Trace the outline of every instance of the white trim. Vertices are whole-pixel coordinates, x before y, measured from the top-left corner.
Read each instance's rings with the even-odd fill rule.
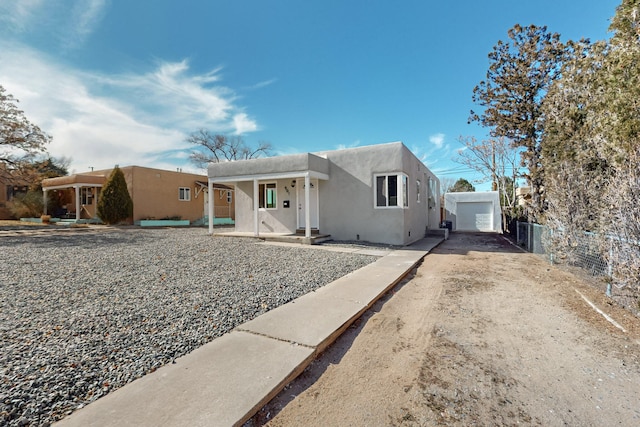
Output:
[[[208,201],[208,208],[209,230],[209,234],[213,234],[214,226],[213,228],[214,222],[214,207],[213,186],[213,182],[210,178],[208,181],[208,195],[207,193]]]
[[[43,187],[43,190],[48,190],[46,191],[53,190],[75,188],[76,186],[87,187],[98,187],[100,188],[104,186],[103,184],[85,183],[69,183],[71,184],[53,186]]]
[[[252,195],[253,200],[254,220],[254,236],[259,237],[259,183],[257,178],[254,178],[253,181],[253,197]]]
[[[189,187],[178,187],[178,200],[181,201],[190,202],[191,200],[191,188]],[[187,196],[181,198],[181,191],[184,196]]]
[[[310,200],[310,192],[311,182],[308,173],[305,177],[305,186],[304,190],[305,202],[305,237],[310,239],[311,235],[311,225],[310,221],[311,217]]]
[[[270,181],[284,179],[302,178],[306,176],[313,178],[324,180],[329,180],[329,175],[323,173],[312,171],[300,171],[298,172],[277,173],[271,174],[245,175],[241,176],[211,177],[209,179],[217,183],[230,183],[246,181],[252,181],[256,179],[263,181]]]
[[[403,172],[389,172],[373,173],[373,183],[372,187],[373,191],[373,205],[374,209],[409,209],[409,176]],[[388,187],[387,180],[389,176],[395,176],[399,178],[396,183],[397,201],[397,205],[389,205],[389,197],[386,193]],[[384,194],[386,198],[386,206],[378,206],[377,201],[377,177],[385,177],[385,183]],[[406,200],[405,197],[405,193],[403,183],[403,178],[406,178],[407,187],[406,190]]]
[[[81,218],[81,214],[80,193],[80,185],[75,184],[77,185],[74,185],[75,193],[75,200],[76,216],[76,220],[78,220]]]
[[[300,207],[305,200],[306,189],[309,188],[309,202],[305,206],[305,236],[306,234],[306,226],[308,223],[311,229],[320,229],[320,221],[319,206],[320,202],[319,191],[319,181],[310,179],[310,183],[308,186],[305,184],[300,184],[304,186],[295,188],[296,226],[299,230],[302,222],[300,212],[299,214]],[[311,212],[310,205],[312,201],[311,196],[311,188],[315,187],[315,213]],[[311,218],[307,219],[307,211],[310,215],[315,214],[315,219],[317,220],[317,224],[312,224]],[[302,195],[299,193],[303,192]]]
[[[259,182],[259,189],[262,185],[265,193],[263,194],[264,200],[264,206],[260,207],[259,205],[259,209],[264,210],[278,210],[278,183],[274,181],[266,181],[264,182]],[[268,187],[267,186],[272,184],[275,185],[275,202],[273,207],[267,207],[267,191]],[[260,199],[260,189],[259,191],[258,198],[258,203]]]

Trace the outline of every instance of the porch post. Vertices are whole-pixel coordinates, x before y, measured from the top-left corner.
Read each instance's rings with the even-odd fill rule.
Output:
[[[310,176],[308,172],[305,176],[305,195],[304,193],[305,199],[305,237],[310,239],[311,235],[311,230],[310,221],[311,217],[310,206]]]
[[[214,202],[213,191],[214,193],[213,186],[213,182],[210,178],[208,181],[208,218],[209,234],[213,234],[214,224],[214,208],[213,204]]]
[[[254,236],[259,237],[259,188],[258,179],[254,177],[253,184],[253,197],[254,219]]]
[[[47,201],[48,199],[47,194],[47,190],[43,188],[43,214],[46,215],[47,215],[47,209],[48,205]]]
[[[80,219],[81,212],[80,201],[80,186],[76,185],[74,186],[75,192],[75,196],[76,216],[76,220]]]

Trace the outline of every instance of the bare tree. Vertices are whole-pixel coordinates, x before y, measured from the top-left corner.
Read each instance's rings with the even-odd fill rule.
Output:
[[[190,155],[190,159],[193,164],[200,168],[206,168],[209,163],[217,163],[223,161],[245,160],[270,155],[272,148],[271,144],[266,142],[261,142],[255,147],[251,147],[246,144],[241,136],[237,135],[229,136],[221,134],[213,134],[204,128],[192,134],[187,138],[187,142],[198,146]]]
[[[521,176],[520,171],[519,150],[515,148],[503,137],[480,141],[473,137],[461,137],[457,140],[464,146],[458,150],[458,157],[453,160],[480,173],[483,178],[480,182],[492,181],[492,191],[499,191],[503,210],[503,223],[507,226],[506,213],[513,214],[516,206],[516,197],[517,179]]]
[[[457,179],[448,177],[445,177],[440,179],[440,189],[443,196],[444,194],[445,193],[450,192],[451,188],[455,185],[456,180]]]
[[[11,169],[18,167],[21,162],[28,161],[38,154],[46,151],[46,145],[52,139],[37,126],[31,123],[17,106],[18,101],[0,85],[0,161],[6,168]]]
[[[640,309],[640,194],[640,171],[638,167],[640,160],[640,147],[636,147],[629,155],[628,162],[619,166],[614,179],[614,185],[609,185],[605,198],[610,208],[610,213],[608,225],[610,236],[608,240],[602,242],[604,246],[602,251],[612,265],[613,280],[621,286],[626,286],[635,301],[636,310]]]

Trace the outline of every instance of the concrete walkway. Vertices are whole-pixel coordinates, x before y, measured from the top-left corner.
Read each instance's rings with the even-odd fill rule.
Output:
[[[77,426],[239,426],[246,421],[296,377],[328,346],[377,300],[406,276],[428,252],[444,240],[439,237],[428,237],[410,246],[389,252],[376,261],[327,285],[268,312],[238,327],[233,331],[197,349],[191,353],[119,389],[75,412],[55,425],[60,427]]]

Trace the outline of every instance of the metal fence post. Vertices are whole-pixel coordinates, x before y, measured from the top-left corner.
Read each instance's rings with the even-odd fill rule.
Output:
[[[610,243],[609,252],[609,256],[607,268],[607,274],[609,278],[607,285],[606,296],[611,298],[612,294],[613,269],[613,240],[609,235],[608,239]]]
[[[550,262],[553,266],[554,262],[554,254],[552,248],[551,250],[551,245],[549,245],[549,256]],[[549,226],[547,229],[549,233],[549,241],[548,243],[553,240],[553,228],[552,230]]]

